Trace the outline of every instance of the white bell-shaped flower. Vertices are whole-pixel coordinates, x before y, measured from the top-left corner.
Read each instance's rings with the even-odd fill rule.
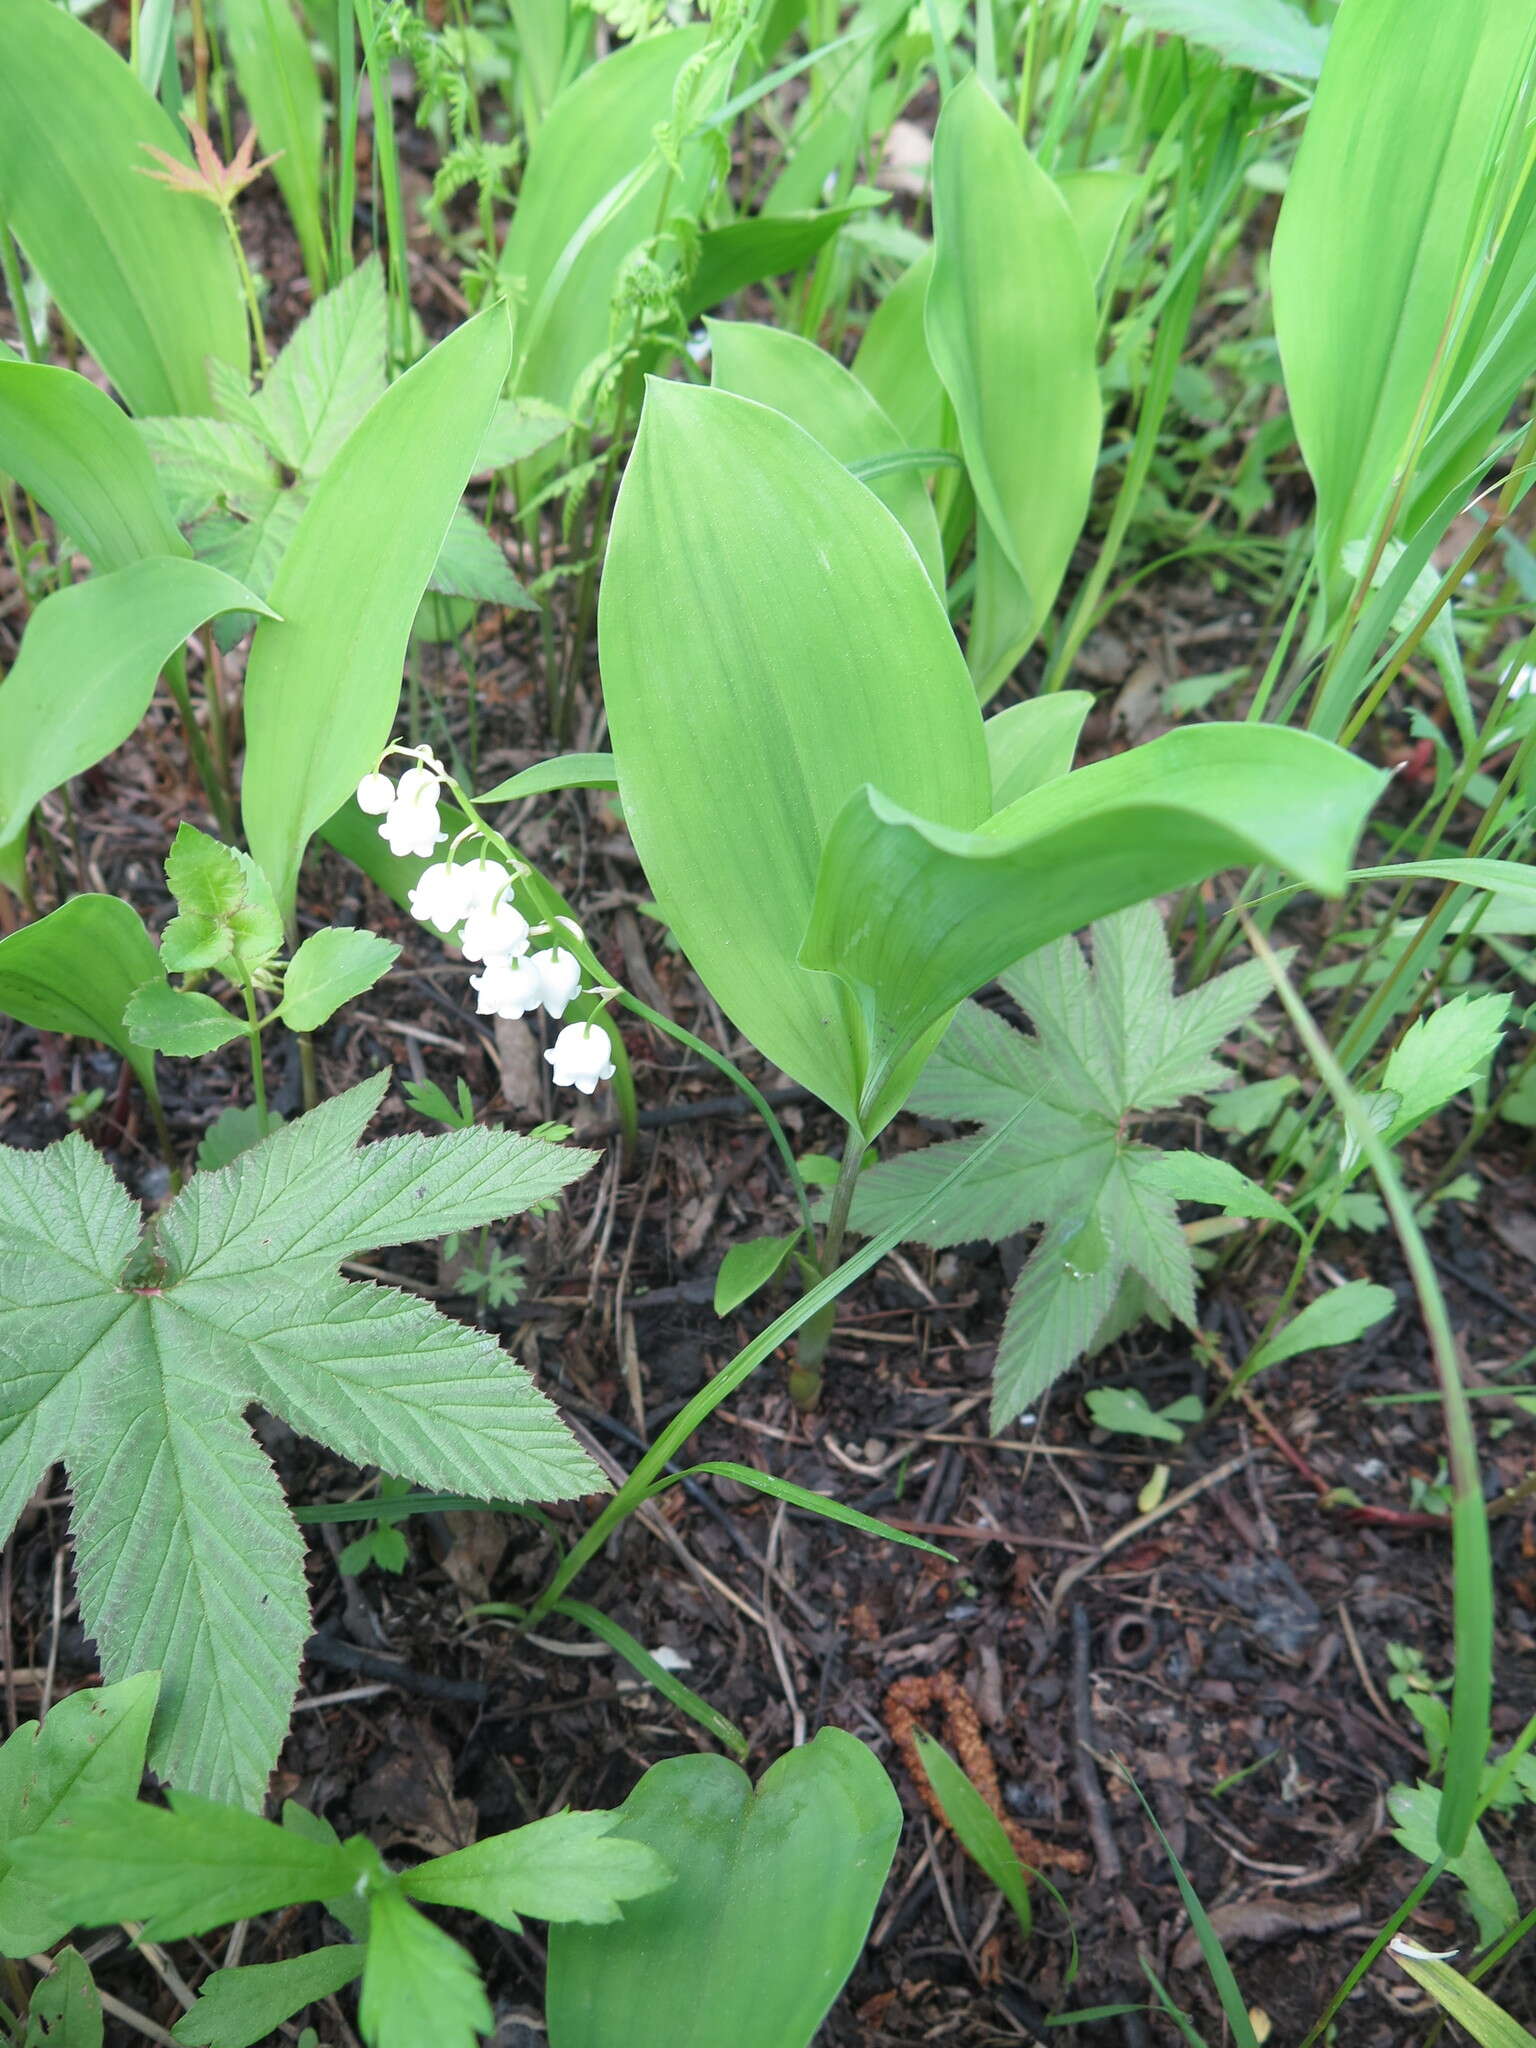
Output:
[[[592,1095],[599,1081],[608,1079],[616,1072],[608,1032],[602,1026],[591,1023],[575,1023],[562,1029],[553,1046],[545,1051],[545,1060],[552,1065],[554,1085],[574,1087],[584,1094]]]
[[[477,991],[477,1013],[512,1020],[519,1019],[539,1006],[541,995],[540,977],[530,960],[515,961],[502,958],[488,960],[481,974],[470,977],[471,987]]]
[[[460,944],[467,959],[487,962],[519,959],[529,948],[529,923],[505,895],[501,900],[471,910],[464,921]]]
[[[558,1020],[581,989],[581,965],[574,955],[559,947],[532,955],[532,963],[540,974],[542,1006],[551,1017]]]
[[[438,862],[424,870],[409,895],[410,913],[419,921],[430,925],[445,934],[451,931],[465,916],[463,877],[463,869],[453,864]]]
[[[424,767],[414,767],[402,775],[389,808],[380,825],[380,834],[397,857],[428,857],[447,836],[439,823],[438,806],[440,786],[437,777]]]
[[[389,777],[381,772],[376,771],[361,778],[357,786],[356,799],[359,808],[367,815],[381,816],[388,812],[395,800],[395,788]]]
[[[417,803],[431,802],[435,806],[439,799],[440,785],[438,776],[428,767],[417,765],[406,770],[401,777],[395,793],[395,801]]]

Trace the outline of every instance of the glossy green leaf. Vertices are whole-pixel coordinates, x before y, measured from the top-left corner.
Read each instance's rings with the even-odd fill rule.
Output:
[[[74,1923],[45,1880],[16,1870],[12,1850],[44,1826],[74,1818],[93,1798],[133,1798],[139,1789],[158,1688],[158,1675],[149,1671],[98,1689],[77,1692],[56,1703],[43,1723],[24,1722],[0,1749],[0,1955],[23,1956],[53,1946]]]
[[[127,1004],[124,1020],[133,1043],[174,1057],[189,1058],[200,1057],[247,1033],[247,1023],[204,992],[171,987],[162,976],[135,992]]]
[[[147,711],[160,670],[193,631],[213,616],[268,609],[245,585],[211,567],[180,555],[150,556],[56,592],[38,606],[27,626],[17,660],[0,687],[0,843],[21,830],[38,800],[71,777],[98,763],[130,737]]]
[[[874,1129],[893,1112],[893,1081],[915,1040],[966,996],[1035,948],[1119,909],[1233,866],[1265,862],[1289,871],[1324,893],[1342,892],[1351,851],[1384,778],[1361,761],[1310,735],[1273,727],[1209,725],[1176,732],[1046,784],[969,833],[927,822],[870,786],[850,799],[826,841],[813,913],[801,955],[806,967],[840,975],[857,998],[865,1033],[860,1115]]]
[[[613,755],[606,753],[586,753],[554,756],[517,773],[475,799],[478,805],[509,801],[574,788],[616,789],[618,785],[617,767]]]
[[[1251,1356],[1248,1371],[1254,1372],[1309,1351],[1353,1342],[1395,1310],[1398,1301],[1391,1290],[1372,1282],[1352,1281],[1330,1289],[1310,1303]]]
[[[923,1729],[914,1731],[919,1759],[945,1815],[962,1846],[1008,1901],[1027,1940],[1032,1932],[1033,1922],[1026,1875],[1004,1827],[960,1765]]]
[[[1435,0],[1352,0],[1335,25],[1276,231],[1272,259],[1274,314],[1292,416],[1316,490],[1321,550],[1330,570],[1346,542],[1375,534],[1409,445],[1475,250],[1476,219],[1493,148],[1536,46],[1536,18],[1525,0],[1468,0],[1452,9]]]
[[[771,407],[797,422],[846,467],[904,450],[900,433],[852,373],[824,350],[797,335],[765,325],[710,320],[705,323],[711,341],[713,386]],[[920,472],[905,468],[869,478],[867,485],[902,525],[938,592],[944,592],[944,566],[937,520]]]
[[[130,1038],[124,1019],[133,992],[163,973],[158,955],[137,914],[121,899],[101,894],[84,894],[69,899],[54,912],[0,940],[0,1012],[35,1028],[85,1037],[108,1045],[130,1063],[147,1095],[157,1099],[153,1053]]]
[[[120,407],[85,377],[66,369],[0,360],[0,469],[14,477],[104,572],[119,569],[148,555],[187,555],[190,550],[179,532],[147,449]]]
[[[1215,1206],[1228,1215],[1277,1222],[1304,1237],[1303,1226],[1281,1202],[1231,1163],[1213,1154],[1176,1151],[1158,1154],[1141,1168],[1141,1183],[1182,1200],[1192,1200]]]
[[[992,808],[996,812],[1070,770],[1084,721],[1095,702],[1089,692],[1065,690],[1010,706],[986,720],[983,730],[987,745],[992,787]]]
[[[272,1963],[236,1966],[214,1971],[203,1981],[196,2004],[173,2026],[172,2039],[190,2048],[257,2048],[291,2017],[310,2004],[327,1997],[354,1981],[364,1967],[365,1949],[356,1943],[332,1945]]]
[[[749,284],[798,272],[850,221],[887,201],[887,195],[863,187],[842,204],[811,211],[764,214],[738,219],[702,232],[697,263],[688,279],[683,298],[683,316],[690,321],[724,303]]]
[[[190,163],[182,132],[101,35],[49,0],[4,0],[5,61],[0,66],[0,208],[58,304],[135,413],[209,412],[208,357],[245,369],[249,341],[233,256],[214,207],[139,174],[154,167],[144,144]]]
[[[1093,282],[1080,236],[1060,193],[1030,155],[1017,129],[973,74],[946,99],[934,137],[935,261],[925,306],[928,350],[952,402],[978,507],[977,588],[968,660],[983,701],[1009,673],[1051,610],[1086,515],[1100,438],[1100,400],[1095,358],[1097,318]]]
[[[1064,173],[1055,180],[1079,235],[1090,275],[1101,288],[1104,282],[1103,273],[1129,211],[1144,183],[1140,176],[1126,171],[1089,170]]]
[[[285,973],[281,1016],[294,1031],[312,1031],[326,1022],[347,1002],[374,986],[399,956],[400,947],[370,930],[335,927],[320,930],[306,939],[293,956]]]
[[[292,909],[300,860],[311,834],[334,813],[390,741],[411,625],[499,395],[510,355],[506,315],[495,306],[443,341],[378,400],[326,468],[283,559],[271,593],[277,619],[264,622],[254,636],[245,685],[247,746],[242,805],[247,840],[286,915]]]
[[[609,345],[612,294],[618,268],[633,247],[655,231],[662,187],[673,176],[654,149],[653,131],[672,113],[674,87],[685,64],[703,49],[707,31],[701,27],[660,34],[630,43],[582,73],[554,102],[536,137],[501,256],[501,276],[519,289],[517,390],[568,409],[582,374]]]
[[[55,1959],[52,1973],[36,1985],[29,2004],[27,2029],[20,2048],[103,2048],[104,2026],[101,2003],[89,1970],[79,1953],[73,1947],[63,1949]]]
[[[947,446],[944,430],[945,391],[929,354],[925,333],[925,304],[934,266],[931,248],[916,260],[893,285],[871,317],[852,364],[855,375],[895,425],[907,444],[914,447]]]
[[[836,980],[796,963],[814,898],[821,847],[839,812],[866,780],[904,792],[898,800],[955,828],[977,827],[989,809],[989,768],[973,691],[941,603],[897,521],[837,460],[784,416],[724,392],[653,383],[617,505],[599,606],[600,661],[625,815],[662,915],[717,1000],[762,1052],[847,1116],[858,1112],[857,1022]]]
[[[721,1757],[677,1757],[651,1767],[622,1808],[621,1833],[654,1849],[678,1873],[674,1885],[626,1906],[622,1920],[608,1927],[552,1927],[546,2015],[551,2048],[720,2048],[806,2048],[860,1953],[902,1826],[900,1803],[881,1764],[856,1738],[830,1727],[768,1768],[755,1791],[740,1768]]]
[[[322,292],[327,277],[321,214],[325,115],[321,86],[305,32],[289,0],[222,0],[221,13],[239,90],[258,133],[263,153],[278,155],[272,170],[295,226],[311,288]]]
[[[745,1240],[730,1247],[722,1260],[716,1279],[713,1301],[714,1313],[723,1318],[765,1287],[781,1269],[800,1239],[801,1232],[786,1236],[768,1236]]]

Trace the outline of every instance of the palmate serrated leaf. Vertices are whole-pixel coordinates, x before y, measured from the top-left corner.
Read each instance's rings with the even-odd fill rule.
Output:
[[[75,1948],[67,1947],[55,1958],[52,1973],[35,1985],[29,2006],[27,2030],[21,2048],[103,2048],[104,2026],[101,2003],[88,1966]]]
[[[497,540],[465,506],[460,505],[453,515],[428,586],[439,594],[498,604],[517,609],[538,610],[538,605],[514,576]]]
[[[1264,991],[1251,968],[1240,968],[1188,996],[1174,996],[1171,960],[1159,918],[1144,904],[1092,926],[1092,966],[1075,938],[1047,945],[1001,977],[1001,985],[1028,1015],[1037,1035],[1028,1038],[974,1003],[964,1004],[912,1090],[911,1106],[919,1112],[982,1125],[984,1135],[1013,1124],[979,1171],[940,1193],[947,1174],[982,1138],[953,1139],[882,1163],[860,1176],[851,1216],[857,1228],[872,1232],[918,1214],[912,1238],[936,1246],[1007,1237],[1038,1223],[1046,1226],[1015,1286],[997,1353],[992,1425],[1000,1428],[1036,1399],[1071,1364],[1127,1327],[1125,1304],[1133,1299],[1194,1324],[1194,1264],[1176,1213],[1179,1194],[1213,1201],[1208,1175],[1198,1190],[1160,1173],[1161,1154],[1130,1141],[1127,1118],[1221,1086],[1231,1078],[1209,1049],[1253,1010]],[[1229,1198],[1250,1185],[1230,1167],[1221,1185]]]
[[[270,444],[287,466],[308,481],[318,476],[386,387],[386,306],[382,270],[377,257],[371,257],[317,302],[281,352],[264,387],[251,400]]]
[[[622,1902],[655,1892],[671,1881],[671,1869],[654,1850],[613,1833],[623,1818],[617,1811],[564,1811],[432,1860],[403,1876],[401,1884],[410,1897],[426,1903],[467,1908],[517,1933],[521,1914],[554,1922],[607,1924],[619,1919]]]
[[[479,1128],[432,1137],[406,1136],[371,1144],[352,1175],[337,1173],[337,1152],[356,1143],[389,1083],[387,1070],[343,1093],[273,1136],[266,1146],[235,1161],[224,1173],[193,1181],[162,1218],[158,1241],[184,1278],[221,1279],[264,1270],[279,1260],[331,1265],[365,1251],[468,1229],[524,1210],[561,1190],[593,1164],[596,1154]]]
[[[1388,1060],[1381,1085],[1402,1098],[1390,1128],[1394,1136],[1406,1133],[1483,1076],[1499,1044],[1512,999],[1506,994],[1459,995],[1410,1026]]]
[[[408,1903],[401,1890],[390,1886],[374,1894],[359,2012],[361,2031],[372,2048],[420,2048],[429,2040],[435,2048],[476,2048],[477,2036],[490,2032],[495,2021],[476,1966],[466,1950]]]
[[[303,2008],[342,1989],[361,1973],[366,1951],[356,1943],[328,1946],[270,1964],[240,1965],[215,1971],[203,1982],[197,2002],[172,2028],[172,2039],[188,2048],[255,2048]]]
[[[219,504],[249,515],[281,482],[264,444],[244,426],[200,416],[146,418],[134,423],[148,448],[174,517],[181,524],[189,523]]]
[[[309,936],[297,950],[285,971],[281,1015],[294,1031],[313,1031],[347,1002],[374,986],[399,956],[401,947],[368,930],[330,926]]]
[[[36,1156],[0,1149],[0,1531],[7,1530],[52,1462],[64,1461],[73,1487],[80,1607],[108,1678],[151,1667],[164,1672],[150,1765],[189,1788],[250,1801],[260,1797],[284,1730],[308,1622],[300,1541],[270,1466],[242,1417],[259,1400],[351,1455],[433,1486],[515,1498],[586,1493],[602,1483],[547,1401],[490,1337],[449,1321],[410,1296],[342,1283],[332,1268],[349,1251],[494,1220],[558,1190],[591,1156],[501,1133],[474,1131],[353,1149],[388,1077],[381,1075],[263,1141],[218,1173],[197,1175],[140,1250],[138,1211],[78,1135]]]

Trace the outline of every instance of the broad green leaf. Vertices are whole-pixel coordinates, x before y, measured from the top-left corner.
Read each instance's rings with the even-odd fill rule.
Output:
[[[1216,1206],[1228,1215],[1278,1222],[1304,1237],[1304,1228],[1281,1202],[1231,1163],[1216,1156],[1188,1151],[1162,1153],[1141,1170],[1142,1185],[1159,1189],[1182,1200],[1192,1200]]]
[[[476,798],[478,805],[508,801],[576,787],[616,789],[618,785],[617,765],[611,753],[559,755],[521,771]]]
[[[1050,612],[1086,515],[1099,447],[1101,410],[1095,356],[1097,318],[1093,282],[1080,237],[1060,193],[1030,155],[1016,127],[972,74],[947,97],[936,129],[933,160],[935,259],[926,302],[927,347],[953,405],[978,506],[977,599],[968,659],[979,695],[986,700],[1007,676]]]
[[[330,928],[316,932],[300,946],[285,971],[281,1016],[294,1031],[311,1031],[328,1021],[341,1006],[375,985],[399,956],[401,947],[368,930]]]
[[[599,602],[600,659],[625,815],[661,913],[715,998],[761,1051],[849,1118],[860,1113],[855,1015],[835,980],[798,965],[823,843],[839,812],[866,779],[903,793],[898,800],[957,827],[979,825],[989,806],[989,773],[975,697],[940,601],[895,519],[836,459],[784,416],[730,394],[652,382],[618,502]]]
[[[930,249],[905,271],[872,314],[851,368],[896,427],[906,444],[913,447],[950,446],[944,432],[945,390],[929,354],[925,332],[925,305],[933,270],[934,257]]]
[[[103,2048],[104,2025],[100,2000],[86,1963],[74,1948],[64,1948],[54,1960],[53,1972],[35,1986],[29,2005],[27,2030],[20,2048]]]
[[[1013,705],[987,719],[983,728],[990,766],[993,812],[1000,810],[1071,769],[1082,726],[1095,701],[1089,692],[1067,690]]]
[[[1451,10],[1434,0],[1352,0],[1335,25],[1276,231],[1272,259],[1274,310],[1290,408],[1317,494],[1320,550],[1330,571],[1346,542],[1375,534],[1419,419],[1476,246],[1477,215],[1494,148],[1536,44],[1536,20],[1525,0],[1470,0]]]
[[[1085,1399],[1092,1419],[1099,1428],[1160,1441],[1182,1443],[1185,1433],[1179,1418],[1165,1412],[1153,1410],[1144,1395],[1137,1389],[1092,1388],[1086,1392]],[[1186,1419],[1199,1420],[1199,1403],[1195,1402],[1195,1414]]]
[[[846,224],[887,201],[887,195],[860,186],[841,204],[816,210],[773,213],[740,218],[702,232],[697,260],[683,293],[683,315],[690,321],[730,300],[746,286],[764,279],[778,278],[802,270]]]
[[[1212,51],[1226,63],[1267,75],[1310,82],[1318,76],[1328,44],[1329,28],[1312,23],[1292,0],[1116,0],[1140,25],[1164,34],[1180,36],[1195,46]]]
[[[13,1853],[17,1844],[51,1822],[73,1819],[82,1805],[100,1797],[134,1798],[140,1784],[158,1685],[156,1674],[148,1672],[99,1689],[76,1692],[53,1705],[44,1723],[24,1722],[0,1749],[0,1955],[23,1956],[52,1947],[74,1924],[44,1883],[16,1870]]]
[[[270,1964],[241,1965],[215,1971],[203,1981],[197,2003],[172,2027],[172,2039],[191,2048],[256,2048],[299,2011],[352,1983],[364,1970],[365,1950],[360,1944],[346,1943],[326,1947]]]
[[[754,1790],[742,1770],[725,1759],[696,1754],[653,1765],[621,1809],[621,1833],[650,1847],[678,1873],[675,1884],[626,1906],[622,1920],[602,1928],[552,1927],[546,2016],[553,2048],[720,2048],[806,2048],[860,1953],[902,1825],[900,1803],[873,1754],[852,1736],[830,1727],[771,1766]]]
[[[278,156],[272,170],[294,224],[310,284],[317,292],[323,289],[326,262],[321,213],[325,111],[320,82],[306,33],[288,0],[222,0],[220,11],[241,96],[259,134],[264,153]]]
[[[191,163],[181,131],[102,36],[48,0],[5,0],[5,62],[0,68],[0,209],[62,310],[132,410],[141,413],[209,412],[208,357],[244,368],[249,344],[233,255],[213,206],[139,175],[153,166],[144,144]]]
[[[501,277],[519,288],[517,395],[537,397],[568,411],[583,372],[608,347],[615,276],[630,250],[655,230],[663,184],[671,187],[671,210],[687,210],[654,144],[654,129],[672,114],[674,89],[685,64],[703,50],[708,30],[697,26],[632,42],[583,72],[555,101],[534,142],[500,259]]]
[[[247,840],[285,914],[291,914],[300,860],[308,840],[372,768],[391,736],[409,631],[507,371],[508,333],[503,311],[495,306],[444,340],[379,399],[327,467],[283,557],[271,594],[277,618],[262,622],[254,636],[245,684],[247,746],[242,801]]]
[[[722,1317],[728,1315],[768,1284],[780,1270],[799,1241],[801,1232],[792,1235],[751,1239],[731,1246],[722,1260],[716,1279],[713,1304],[715,1315]]]
[[[172,987],[162,976],[148,982],[134,993],[126,1005],[123,1020],[133,1045],[179,1058],[198,1058],[248,1033],[248,1023],[203,992]]]
[[[1386,1064],[1381,1086],[1399,1097],[1399,1107],[1388,1129],[1391,1139],[1404,1135],[1456,1096],[1485,1078],[1503,1037],[1512,998],[1504,993],[1458,995],[1414,1022],[1394,1048]]]
[[[961,1845],[1004,1896],[1015,1915],[1026,1940],[1032,1933],[1033,1922],[1026,1874],[1001,1822],[966,1774],[945,1749],[922,1729],[915,1730],[918,1756],[931,1787]]]
[[[193,630],[217,614],[267,609],[251,590],[215,569],[182,556],[152,556],[55,592],[37,607],[23,636],[20,654],[0,688],[0,843],[21,830],[38,800],[72,776],[99,762],[129,738],[148,708],[160,670]]]
[[[1252,1355],[1248,1369],[1255,1372],[1309,1351],[1351,1343],[1392,1313],[1398,1305],[1392,1290],[1366,1281],[1351,1281],[1331,1289],[1306,1306]]]
[[[184,555],[188,553],[142,440],[120,408],[86,378],[70,370],[0,360],[0,468],[18,481],[91,558],[99,573],[119,569],[150,555]]]
[[[563,1811],[425,1863],[401,1877],[402,1888],[414,1901],[471,1910],[514,1933],[521,1932],[521,1915],[557,1922],[604,1924],[620,1919],[622,1904],[656,1891],[671,1882],[672,1872],[655,1851],[615,1833],[622,1819],[618,1811],[586,1812]]]
[[[359,2010],[359,2026],[370,2048],[420,2048],[428,2041],[436,2048],[477,2048],[478,2038],[491,2032],[495,2019],[473,1959],[463,1947],[413,1908],[397,1886],[388,1886],[373,1895]]]
[[[1433,1997],[1442,2010],[1482,2048],[1536,2048],[1536,2037],[1470,1979],[1455,1970],[1442,1957],[1423,1951],[1400,1935],[1389,1946],[1389,1952],[1409,1976]]]
[[[1233,866],[1264,862],[1288,870],[1326,894],[1342,890],[1352,849],[1382,781],[1380,773],[1328,743],[1286,728],[1208,725],[1181,730],[1048,783],[973,831],[957,830],[914,815],[874,786],[852,796],[825,841],[813,915],[799,956],[806,966],[842,976],[857,999],[866,1034],[859,1112],[877,1129],[891,1109],[892,1079],[920,1035],[1010,962],[1095,918]]]
[[[121,899],[97,893],[73,897],[47,916],[0,940],[0,1012],[35,1028],[89,1038],[108,1045],[130,1063],[147,1095],[157,1100],[153,1054],[129,1037],[124,1014],[136,990],[163,973],[158,955],[139,917]]]
[[[300,1542],[273,1473],[242,1417],[258,1401],[347,1455],[432,1487],[516,1500],[577,1495],[601,1483],[545,1399],[488,1335],[442,1318],[417,1298],[336,1278],[337,1262],[381,1244],[489,1223],[555,1193],[589,1163],[590,1155],[486,1130],[353,1149],[388,1080],[383,1074],[280,1130],[217,1173],[196,1175],[141,1244],[140,1212],[78,1135],[35,1155],[0,1148],[0,1529],[8,1529],[51,1463],[63,1460],[71,1479],[81,1613],[109,1680],[151,1666],[164,1672],[150,1765],[163,1776],[199,1792],[258,1800],[285,1729],[308,1622]]]
[[[386,388],[386,298],[381,264],[375,255],[358,266],[342,283],[319,299],[280,353],[268,379],[250,401],[268,443],[288,468],[310,483],[321,476]],[[240,0],[240,5],[266,8],[287,4],[287,0]]]
[[[1158,1184],[1160,1155],[1126,1135],[1134,1116],[1225,1086],[1232,1074],[1211,1052],[1267,993],[1267,975],[1242,966],[1183,996],[1174,995],[1171,957],[1155,910],[1145,904],[1094,925],[1092,968],[1074,938],[1041,949],[1001,976],[1003,988],[1036,1028],[1029,1038],[973,1003],[963,1005],[913,1088],[910,1106],[919,1114],[1003,1131],[985,1162],[949,1188],[953,1170],[984,1142],[976,1135],[948,1140],[876,1165],[860,1176],[851,1213],[855,1227],[868,1233],[903,1224],[920,1241],[941,1247],[981,1237],[1000,1241],[1037,1224],[1045,1226],[1015,1285],[998,1350],[992,1421],[1000,1428],[1027,1407],[1069,1366],[1156,1304],[1192,1325],[1195,1311],[1193,1261],[1177,1219],[1175,1190]]]
[[[900,434],[852,373],[827,352],[799,336],[766,325],[710,320],[705,323],[712,345],[712,385],[775,409],[793,420],[847,467],[904,449]],[[902,525],[940,595],[944,589],[944,565],[937,521],[921,475],[913,468],[871,478],[867,485]]]
[[[92,1807],[65,1826],[48,1826],[29,1837],[16,1858],[25,1870],[51,1885],[74,1924],[89,1926],[131,1918],[144,1921],[147,1938],[165,1942],[289,1905],[321,1900],[346,1892],[381,1869],[376,1851],[364,1837],[331,1847],[233,1806],[173,1789],[168,1810],[126,1798]]]

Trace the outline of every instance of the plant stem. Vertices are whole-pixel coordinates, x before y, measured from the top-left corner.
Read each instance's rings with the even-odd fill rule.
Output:
[[[254,280],[247,261],[232,207],[224,206],[220,210],[235,260],[245,301],[249,330],[260,375],[264,381],[270,371],[270,362]]]
[[[8,224],[0,216],[0,267],[17,324],[17,330],[23,356],[28,363],[38,363],[44,360],[33,328],[15,245]]]
[[[818,1263],[823,1278],[838,1266],[849,1214],[866,1147],[862,1134],[850,1123],[833,1193]],[[835,1324],[836,1304],[834,1299],[807,1324],[800,1335],[789,1377],[789,1390],[797,1406],[807,1411],[818,1403],[823,1383],[823,1363]]]
[[[257,1007],[254,985],[248,973],[242,971],[241,983],[248,1022],[248,1043],[252,1074],[254,1105],[256,1109],[260,1136],[264,1138],[269,1134],[270,1125],[262,1057],[260,1030],[261,1025]]]

